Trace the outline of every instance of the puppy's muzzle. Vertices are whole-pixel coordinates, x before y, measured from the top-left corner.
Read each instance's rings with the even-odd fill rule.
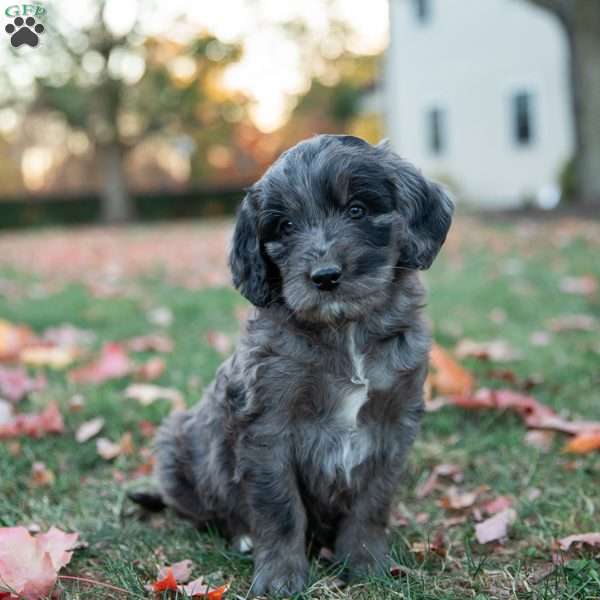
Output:
[[[318,267],[311,272],[310,276],[311,280],[317,289],[324,291],[333,291],[338,285],[342,275],[342,269],[337,265],[328,265],[326,266]]]

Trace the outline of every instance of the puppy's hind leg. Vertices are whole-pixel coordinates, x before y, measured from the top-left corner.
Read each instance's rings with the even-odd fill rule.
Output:
[[[195,485],[191,446],[187,438],[194,415],[190,410],[174,414],[164,422],[159,429],[155,441],[156,464],[154,473],[160,492],[160,498],[164,504],[173,508],[180,514],[197,522],[202,520],[200,499],[195,491]]]

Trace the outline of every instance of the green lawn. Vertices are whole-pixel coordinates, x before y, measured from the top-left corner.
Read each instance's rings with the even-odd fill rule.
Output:
[[[564,556],[564,564],[544,578],[556,539],[570,534],[600,531],[600,452],[575,458],[560,451],[566,437],[556,434],[551,451],[544,452],[524,443],[525,428],[516,416],[494,412],[471,412],[451,407],[426,415],[423,430],[410,457],[406,479],[398,499],[409,523],[392,531],[397,561],[411,569],[401,578],[369,581],[340,593],[316,583],[308,598],[420,599],[511,598],[600,599],[600,562],[592,551]],[[147,481],[130,476],[144,460],[137,451],[150,443],[138,430],[141,419],[158,424],[170,408],[164,402],[145,407],[123,397],[126,379],[95,386],[69,385],[63,372],[48,372],[49,387],[20,404],[20,411],[36,410],[52,398],[61,403],[68,431],[39,440],[22,439],[19,453],[7,442],[0,443],[0,526],[35,523],[43,529],[53,525],[80,533],[87,546],[77,551],[63,574],[89,578],[126,589],[130,598],[148,598],[143,585],[155,579],[156,565],[191,558],[195,563],[194,576],[216,573],[217,583],[228,577],[233,584],[226,598],[247,595],[252,559],[233,553],[217,535],[202,534],[168,512],[141,521],[125,496],[128,489],[143,488]],[[506,340],[523,355],[521,360],[499,365],[467,359],[481,386],[516,387],[499,379],[498,369],[510,370],[520,381],[535,376],[534,397],[572,417],[600,419],[600,342],[598,331],[553,333],[549,345],[531,345],[531,332],[548,330],[548,320],[565,314],[584,313],[600,317],[600,294],[566,294],[559,289],[564,276],[592,275],[600,280],[600,223],[557,222],[527,226],[508,223],[493,226],[460,219],[449,244],[426,279],[430,292],[429,309],[437,342],[450,349],[463,338]],[[229,289],[186,290],[154,274],[139,277],[118,297],[99,298],[91,294],[83,283],[56,284],[42,294],[39,283],[49,280],[5,266],[0,279],[14,290],[0,297],[0,318],[28,324],[37,331],[65,322],[96,332],[100,342],[124,339],[158,329],[146,319],[151,308],[168,307],[175,318],[164,330],[175,339],[175,351],[165,355],[167,371],[156,383],[180,389],[191,406],[223,358],[204,341],[207,330],[237,332],[236,308],[245,306],[240,296]],[[518,516],[505,543],[480,546],[475,542],[473,511],[453,512],[438,506],[446,484],[423,500],[415,497],[415,488],[425,480],[434,466],[444,461],[459,464],[465,473],[461,488],[467,491],[486,485],[481,501],[505,494],[513,498]],[[73,433],[82,422],[101,414],[107,421],[102,435],[115,440],[129,430],[133,435],[137,452],[108,463],[97,455],[94,440],[78,445]],[[99,587],[64,582],[64,598],[115,598],[118,593]],[[57,475],[53,487],[32,487],[31,465],[41,460]],[[448,555],[411,553],[411,545],[433,539],[443,533]],[[76,392],[84,395],[85,405],[81,412],[69,412],[68,401]],[[463,513],[467,520],[451,528],[446,519]],[[314,582],[328,573],[326,566],[315,566]]]

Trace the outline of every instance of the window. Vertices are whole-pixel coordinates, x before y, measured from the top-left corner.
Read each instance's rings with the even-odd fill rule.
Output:
[[[513,135],[515,143],[520,146],[526,146],[531,144],[534,136],[533,125],[533,97],[531,93],[522,91],[515,94],[512,99],[512,105]]]
[[[416,18],[419,23],[424,24],[431,20],[431,0],[413,0],[413,4],[414,12]]]
[[[446,148],[446,118],[445,111],[439,108],[433,108],[427,111],[426,116],[427,146],[431,154],[435,155],[439,155],[443,154]]]

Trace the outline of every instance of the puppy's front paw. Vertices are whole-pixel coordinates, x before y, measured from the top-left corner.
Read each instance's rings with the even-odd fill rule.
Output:
[[[388,573],[391,562],[387,540],[385,534],[361,537],[353,536],[349,531],[347,535],[343,535],[337,540],[335,554],[336,560],[345,565],[347,578],[354,579],[376,574],[381,575]]]
[[[256,566],[251,590],[251,594],[255,596],[269,595],[270,596],[290,596],[302,592],[306,586],[308,575],[308,564],[305,559],[297,564],[276,561],[266,562],[259,566]]]

